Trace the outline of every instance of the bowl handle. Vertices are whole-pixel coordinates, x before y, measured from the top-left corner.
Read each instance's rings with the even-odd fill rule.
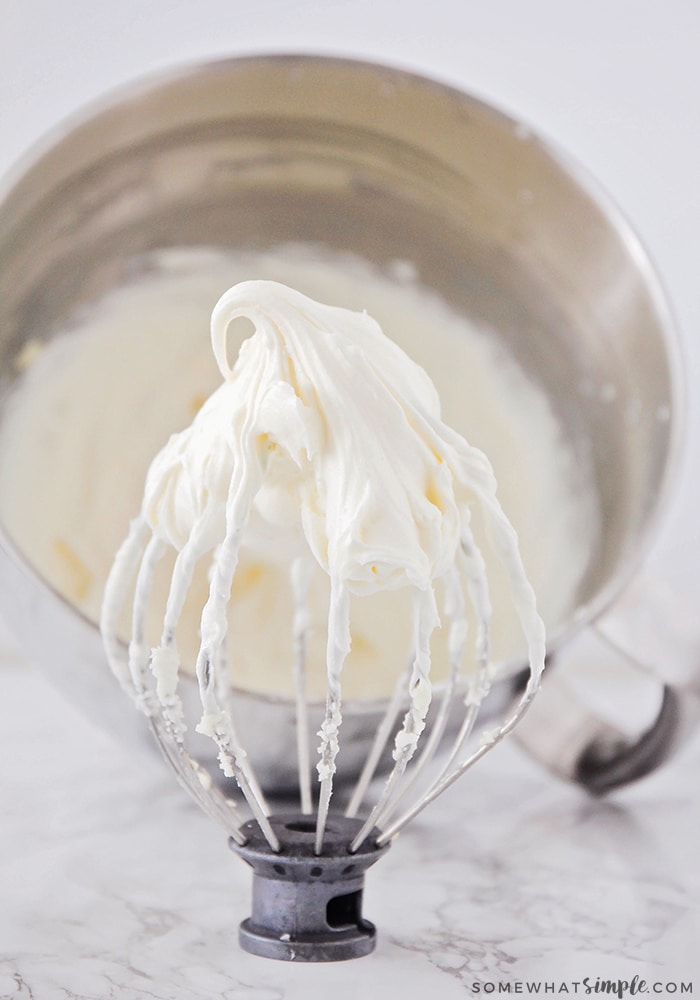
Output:
[[[679,751],[700,728],[700,620],[696,608],[700,585],[692,587],[680,569],[671,576],[646,575],[636,579],[610,611],[551,655],[541,691],[513,736],[527,753],[557,775],[578,783],[597,796],[650,774]]]

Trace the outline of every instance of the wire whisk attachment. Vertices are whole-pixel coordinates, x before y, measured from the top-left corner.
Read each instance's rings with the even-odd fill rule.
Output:
[[[495,479],[487,458],[441,420],[439,400],[429,377],[366,315],[319,304],[277,283],[254,281],[234,286],[220,300],[212,315],[212,346],[224,380],[187,429],[173,436],[154,460],[147,476],[142,509],[117,555],[106,589],[101,623],[108,660],[121,682],[150,720],[157,739],[182,781],[202,806],[229,831],[234,848],[254,867],[254,914],[241,930],[242,946],[261,955],[309,961],[367,953],[375,940],[360,912],[363,873],[410,820],[511,731],[535,694],[544,664],[544,629],[518,552],[517,537],[497,500]],[[288,633],[292,648],[300,812],[275,816],[236,728],[230,665],[236,640],[227,623],[237,569],[243,552],[285,567],[294,610]],[[340,811],[334,808],[334,783],[342,750],[342,674],[352,646],[354,601],[369,601],[385,590],[410,594],[410,648],[397,651],[396,681],[354,789]],[[491,604],[485,546],[503,569],[527,647],[530,677],[515,706],[497,728],[476,737],[477,714],[495,679],[489,646]],[[326,697],[313,773],[308,685],[311,580],[320,573],[327,582]],[[188,751],[181,687],[194,666],[202,711],[196,730],[215,742],[221,771],[241,793],[226,794]],[[201,608],[199,649],[194,664],[183,664],[176,637],[195,572],[202,560],[208,565],[208,593]],[[153,610],[155,573],[168,553],[175,558],[157,642],[147,639],[147,619]],[[240,317],[252,321],[255,332],[243,343],[234,366],[228,360],[227,330]],[[433,638],[439,629],[447,634],[441,684],[434,685]],[[119,622],[130,601],[128,650],[120,640]],[[375,779],[390,750],[391,764],[383,786]]]

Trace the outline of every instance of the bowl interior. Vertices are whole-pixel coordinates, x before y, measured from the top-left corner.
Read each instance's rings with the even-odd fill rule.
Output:
[[[666,310],[647,261],[627,226],[577,174],[528,130],[476,100],[404,73],[340,60],[281,57],[233,61],[187,71],[135,88],[59,138],[25,173],[4,199],[0,221],[0,347],[4,373],[28,336],[47,338],[75,308],[116,283],[137,255],[162,247],[184,245],[265,248],[289,241],[311,242],[355,253],[380,266],[398,258],[414,264],[423,282],[463,313],[488,326],[547,394],[573,446],[593,467],[602,527],[580,590],[580,605],[593,603],[627,560],[633,559],[659,503],[673,435],[674,370]]]

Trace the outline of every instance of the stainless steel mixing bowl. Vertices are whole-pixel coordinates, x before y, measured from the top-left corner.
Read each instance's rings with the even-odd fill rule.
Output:
[[[603,522],[599,532],[591,530],[590,563],[571,616],[552,632],[553,645],[601,612],[628,579],[643,553],[667,495],[679,423],[678,361],[671,317],[651,264],[628,224],[578,167],[521,124],[468,95],[405,72],[360,62],[302,55],[236,59],[183,69],[137,84],[60,129],[18,166],[2,190],[0,205],[0,359],[5,389],[12,379],[13,360],[28,338],[49,338],[68,315],[119,280],[130,260],[148,250],[182,245],[265,248],[289,241],[307,241],[353,252],[380,266],[397,258],[413,262],[423,282],[464,313],[489,326],[547,395],[573,447],[591,463]],[[96,627],[56,595],[3,532],[0,554],[0,588],[4,612],[28,652],[72,698],[117,733],[131,733],[135,714],[127,699],[116,695]],[[242,740],[254,744],[257,762],[282,785],[295,771],[286,765],[293,742],[293,710],[285,703],[244,695],[240,723]],[[346,767],[366,751],[365,736],[377,726],[376,704],[345,709],[343,754]]]

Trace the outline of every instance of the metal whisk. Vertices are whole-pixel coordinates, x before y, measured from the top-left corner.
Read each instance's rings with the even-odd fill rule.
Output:
[[[227,292],[212,317],[213,348],[226,382],[186,431],[174,436],[150,469],[142,511],[116,557],[105,595],[101,627],[110,666],[148,718],[158,743],[180,779],[201,806],[228,831],[232,848],[254,868],[252,916],[240,926],[240,944],[252,953],[289,960],[324,961],[364,955],[374,948],[375,928],[362,916],[363,875],[405,825],[512,730],[535,694],[544,659],[544,632],[520,561],[515,536],[495,497],[495,484],[484,456],[442,425],[424,383],[415,391],[416,369],[368,317],[326,307],[270,282],[246,282]],[[311,528],[297,526],[288,577],[295,608],[289,641],[293,644],[299,801],[297,811],[273,813],[235,727],[231,709],[236,704],[229,671],[231,643],[226,617],[233,581],[259,493],[270,485],[272,462],[287,461],[295,484],[320,483],[329,540],[321,551]],[[364,767],[342,809],[335,808],[334,781],[342,738],[341,670],[351,643],[350,593],[372,593],[382,587],[410,586],[413,597],[413,644],[367,753]],[[478,504],[493,547],[508,572],[513,602],[528,642],[530,674],[519,700],[500,725],[476,738],[473,727],[495,674],[489,655],[490,601],[486,566],[471,526],[471,508]],[[203,714],[197,730],[215,741],[221,769],[231,788],[216,782],[187,749],[176,632],[198,561],[209,559],[209,596],[202,608],[196,673]],[[359,492],[349,484],[341,502],[360,555],[353,571],[339,572],[332,526],[336,516],[338,435],[365,419],[368,404],[386,399],[393,417],[397,398],[408,400],[400,416],[407,440],[395,459],[375,427],[351,455]],[[312,780],[310,701],[307,689],[310,578],[319,568],[329,574],[326,710],[319,734],[317,795]],[[377,546],[364,520],[368,491],[407,486],[414,468],[420,484],[426,468],[441,477],[408,497],[405,534]],[[177,553],[158,646],[148,644],[145,627],[157,568],[169,548]],[[431,637],[439,622],[435,585],[439,579],[447,638],[447,672],[431,715]],[[252,319],[257,330],[232,369],[226,356],[226,330],[240,314]],[[129,650],[119,639],[119,615],[131,600]],[[429,513],[429,527],[414,531],[415,505]],[[384,785],[376,778],[391,746],[393,761]],[[473,641],[475,667],[464,671],[465,648]],[[366,449],[374,449],[375,473],[362,469]],[[467,600],[476,624],[472,640],[467,623]],[[325,417],[324,434],[313,431],[319,412]],[[433,567],[421,583],[416,565]],[[351,381],[357,370],[368,396]],[[416,559],[406,546],[420,538]],[[455,707],[461,707],[461,722],[454,724]]]

